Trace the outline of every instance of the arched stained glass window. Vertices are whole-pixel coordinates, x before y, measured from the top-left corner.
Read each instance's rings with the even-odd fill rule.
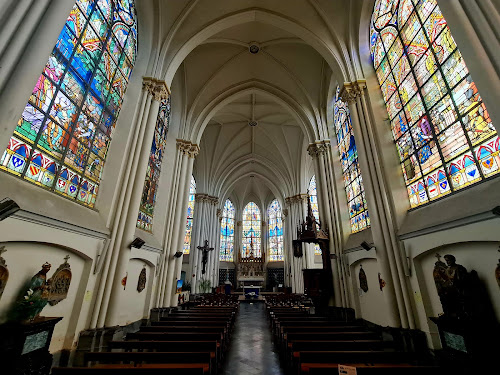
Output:
[[[342,168],[344,184],[348,202],[349,211],[352,233],[358,232],[370,226],[370,221],[367,208],[363,183],[361,173],[359,167],[357,150],[354,137],[348,105],[339,98],[340,87],[337,87],[334,109],[334,121]]]
[[[245,207],[243,211],[243,227],[242,250],[242,257],[248,257],[252,255],[255,257],[261,257],[261,226],[262,226],[260,209],[258,207],[254,202],[249,202]]]
[[[283,229],[282,214],[281,207],[277,199],[274,199],[271,203],[268,209],[269,227],[269,261],[283,261]]]
[[[231,201],[227,199],[224,205],[221,224],[220,253],[219,257],[220,261],[225,261],[232,262],[234,255],[234,224],[235,211],[234,206]]]
[[[136,59],[137,29],[134,4],[132,0],[77,0],[71,12],[43,71],[38,80],[0,162],[0,168],[33,183],[90,207],[94,206],[99,186],[103,166],[130,75]]]
[[[435,0],[377,0],[373,12],[370,35],[370,46],[373,62],[385,101],[409,196],[411,207],[416,207],[480,181],[499,172],[499,139],[485,106],[440,10]]]
[[[314,174],[310,180],[310,181],[308,189],[308,193],[311,204],[311,207],[315,218],[321,223],[319,215],[318,200],[317,198],[316,179]],[[322,255],[321,250],[319,245],[315,243],[314,250],[315,255]]]
[[[170,106],[170,98],[164,99],[160,104],[155,130],[154,136],[150,153],[145,182],[141,199],[137,223],[137,227],[147,231],[152,232],[153,218],[158,184],[160,176],[162,160],[165,151],[165,147],[169,125],[171,109]]]
[[[193,218],[195,201],[196,187],[196,182],[193,175],[191,177],[190,187],[189,194],[189,199],[187,211],[187,217],[185,237],[183,249],[183,254],[190,254],[191,235],[192,237]]]

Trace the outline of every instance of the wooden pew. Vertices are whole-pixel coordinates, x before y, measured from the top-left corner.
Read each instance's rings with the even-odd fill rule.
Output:
[[[203,364],[191,363],[189,364],[168,364],[156,365],[156,367],[144,366],[137,366],[135,367],[119,365],[92,367],[56,367],[52,368],[52,375],[78,375],[82,374],[101,375],[180,375],[202,375],[210,373],[208,364]]]
[[[357,373],[359,375],[449,375],[457,375],[455,371],[448,371],[442,367],[432,366],[415,366],[408,364],[377,364],[369,365],[356,363],[352,364],[341,363],[341,364],[356,367]],[[305,363],[301,365],[301,374],[314,375],[338,375],[338,363]]]

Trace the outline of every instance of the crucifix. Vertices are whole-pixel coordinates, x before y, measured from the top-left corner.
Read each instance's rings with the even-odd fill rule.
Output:
[[[206,264],[208,260],[208,255],[209,251],[213,251],[214,249],[215,248],[210,248],[208,244],[208,240],[205,240],[204,242],[204,246],[198,246],[197,249],[201,250],[203,254],[202,257],[202,261],[203,265],[202,274],[205,274],[205,270]]]

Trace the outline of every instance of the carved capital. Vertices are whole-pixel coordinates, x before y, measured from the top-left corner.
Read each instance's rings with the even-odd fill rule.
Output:
[[[152,77],[143,77],[143,81],[142,88],[144,91],[148,91],[153,97],[153,99],[157,101],[161,101],[168,98],[170,94],[168,87],[164,80],[160,80]]]
[[[216,213],[217,217],[219,217],[221,220],[222,216],[222,211],[221,209],[217,209]]]
[[[363,95],[363,91],[366,87],[366,80],[358,80],[351,82],[345,82],[343,87],[340,93],[340,96],[343,101],[348,103],[352,103],[356,101],[356,99]]]
[[[191,158],[195,158],[199,153],[200,149],[198,145],[190,142],[190,141],[179,139],[178,138],[176,144],[179,151]]]
[[[330,141],[328,140],[324,140],[322,141],[317,141],[314,143],[309,145],[307,149],[308,152],[311,157],[315,158],[327,152],[328,147],[330,147]]]

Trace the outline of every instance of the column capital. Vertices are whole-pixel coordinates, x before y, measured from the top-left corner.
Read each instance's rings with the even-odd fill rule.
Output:
[[[285,198],[285,202],[287,205],[291,205],[295,203],[308,201],[307,200],[309,196],[310,195],[302,193],[304,194],[299,194],[289,197]]]
[[[176,144],[179,151],[191,158],[195,158],[198,154],[200,149],[198,145],[186,140],[178,139],[177,140]]]
[[[142,86],[143,91],[148,91],[152,95],[155,100],[159,102],[163,100],[168,98],[170,94],[170,91],[165,81],[161,80],[151,77],[143,77],[143,81]]]
[[[315,143],[309,144],[308,148],[307,149],[308,152],[311,157],[315,158],[322,154],[326,153],[328,147],[330,147],[330,140],[324,140],[320,141],[316,141]]]
[[[219,219],[222,219],[222,209],[218,208],[220,209],[217,209],[216,214]]]
[[[287,210],[286,208],[282,210],[282,213],[283,217],[287,218],[285,217],[287,217],[289,213],[288,208]]]
[[[363,91],[366,87],[366,80],[362,79],[356,81],[350,82],[345,82],[343,88],[341,89],[340,96],[343,101],[349,103],[353,102],[362,95],[363,95]]]

